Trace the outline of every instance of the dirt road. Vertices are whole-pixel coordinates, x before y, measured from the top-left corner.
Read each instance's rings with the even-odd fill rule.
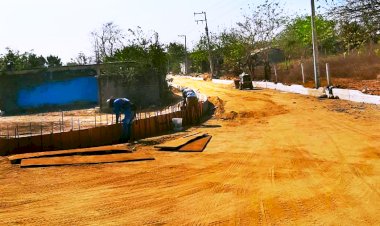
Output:
[[[196,88],[208,95],[218,108],[214,118],[197,128],[190,129],[209,133],[214,136],[203,153],[156,152],[152,146],[139,146],[136,151],[151,153],[156,161],[79,166],[22,169],[10,165],[5,158],[0,158],[0,224],[61,225],[127,225],[158,224],[181,225],[185,224],[260,225],[332,225],[380,225],[380,106],[356,104],[338,100],[319,100],[315,98],[266,90],[240,91],[227,86],[176,78],[176,83]]]

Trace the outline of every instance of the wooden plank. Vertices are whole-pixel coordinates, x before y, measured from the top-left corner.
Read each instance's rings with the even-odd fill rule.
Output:
[[[204,137],[193,141],[185,145],[180,148],[179,149],[180,152],[202,152],[205,148],[211,139],[213,137],[208,135]]]
[[[21,163],[20,167],[35,167],[58,166],[71,165],[94,164],[107,163],[124,162],[135,161],[154,160],[154,157],[143,153],[129,153],[125,154],[117,154],[99,155],[77,156],[72,156],[50,157],[41,158],[23,159]]]
[[[11,162],[12,163],[18,163],[23,159],[24,159],[53,156],[64,156],[76,154],[80,154],[97,153],[102,154],[100,153],[119,152],[124,152],[129,153],[133,152],[124,146],[126,145],[122,145],[118,146],[110,146],[98,147],[79,149],[65,150],[53,151],[39,152],[31,153],[19,154],[8,156],[8,158]]]
[[[157,145],[153,147],[157,148],[166,149],[170,150],[177,149],[186,144],[197,139],[204,137],[207,134],[198,134],[193,136],[187,137],[182,137],[178,139],[163,143],[164,144]]]

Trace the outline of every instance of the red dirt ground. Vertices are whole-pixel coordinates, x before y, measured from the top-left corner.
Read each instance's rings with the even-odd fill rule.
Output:
[[[140,141],[136,148],[138,152],[151,154],[157,160],[142,162],[23,169],[9,163],[5,157],[0,157],[0,225],[16,224],[39,225],[143,225],[147,224],[192,225],[214,224],[233,225],[380,225],[380,219],[380,117],[380,106],[353,103],[340,100],[319,100],[315,98],[266,90],[240,91],[228,86],[176,78],[175,83],[195,88],[210,96],[210,100],[218,107],[214,117],[201,126],[191,128],[186,132],[206,132],[213,136],[204,153],[158,152],[151,146],[173,137],[158,137]]]

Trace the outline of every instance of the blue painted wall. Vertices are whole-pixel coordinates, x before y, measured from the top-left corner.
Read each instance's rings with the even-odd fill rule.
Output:
[[[98,103],[99,98],[98,93],[98,88],[99,90],[97,79],[91,76],[87,77],[83,77],[75,78],[63,81],[54,81],[42,83],[37,86],[28,88],[20,89],[18,93],[17,103],[19,107],[24,108],[33,108],[40,107],[46,105],[62,105],[71,104],[77,102],[81,102]]]

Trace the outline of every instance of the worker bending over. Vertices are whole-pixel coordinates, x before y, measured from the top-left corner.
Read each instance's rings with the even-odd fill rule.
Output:
[[[191,108],[198,104],[198,99],[196,93],[195,94],[194,90],[188,88],[184,88],[182,91],[183,101],[183,106],[185,106],[189,108]]]
[[[116,116],[116,123],[119,123],[119,119],[122,113],[124,113],[124,119],[122,120],[123,124],[123,129],[122,138],[120,138],[124,141],[129,140],[131,137],[131,128],[133,120],[135,116],[135,106],[129,99],[125,98],[120,98],[114,99],[112,98],[107,100],[108,103],[110,108],[112,108]]]
[[[186,107],[186,111],[188,112],[188,117],[190,117],[190,122],[198,121],[199,117],[198,108],[198,99],[196,94],[194,90],[188,88],[184,88],[182,91],[183,101],[183,106]]]

